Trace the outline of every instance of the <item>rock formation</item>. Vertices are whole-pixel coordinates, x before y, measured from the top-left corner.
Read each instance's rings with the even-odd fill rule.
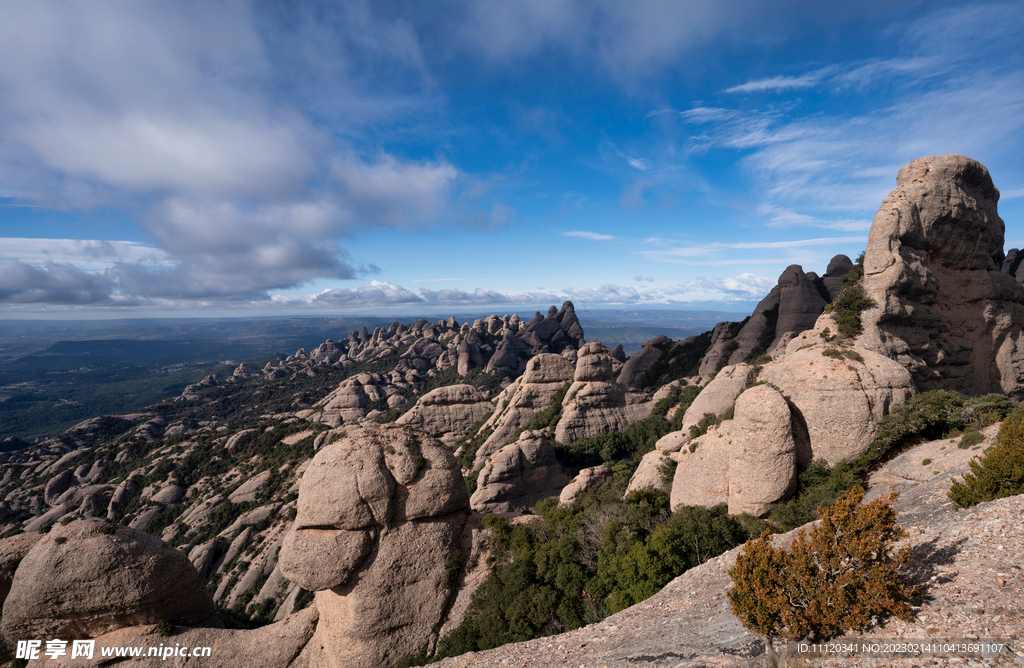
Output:
[[[684,414],[680,432],[688,438],[690,426],[697,424],[708,413],[718,416],[724,414],[734,403],[736,399],[754,380],[756,376],[755,369],[748,364],[741,363],[723,368],[707,386],[703,389]],[[680,447],[674,446],[661,445],[659,440],[658,450],[677,451]],[[671,434],[662,439],[668,439]]]
[[[396,424],[414,426],[450,445],[467,434],[473,424],[486,417],[493,411],[494,406],[483,393],[471,385],[453,385],[435,389],[422,396],[410,410],[397,419]]]
[[[516,431],[526,425],[537,412],[544,410],[562,387],[574,378],[574,367],[568,360],[557,354],[539,354],[530,360],[523,375],[502,391],[496,399],[494,412],[483,426],[483,430],[490,430],[490,434],[477,451],[472,468],[476,470],[482,466],[488,457],[510,441]]]
[[[807,333],[807,339],[798,338],[790,344],[791,350],[780,360],[763,368],[757,379],[774,384],[792,405],[795,421],[794,433],[797,440],[800,464],[805,464],[814,459],[824,459],[833,465],[841,460],[851,460],[864,453],[875,436],[877,423],[894,405],[906,402],[916,391],[908,371],[892,360],[867,350],[854,350],[826,345],[822,342],[821,331],[817,329]]]
[[[214,613],[214,606],[199,575],[184,554],[148,534],[100,520],[89,519],[56,526],[32,547],[17,568],[4,607],[0,628],[7,643],[32,638],[88,638],[123,627],[168,620],[174,623],[196,626],[210,619]]]
[[[918,159],[898,170],[896,188],[885,198],[872,224],[864,262],[864,290],[877,306],[862,314],[864,330],[858,345],[892,358],[910,371],[919,390],[942,388],[973,394],[1004,392],[1020,398],[1024,395],[1024,289],[1010,274],[1002,272],[1004,225],[996,210],[999,194],[986,168],[972,158],[949,154]]]
[[[727,421],[691,442],[689,449],[682,451],[672,485],[671,502],[673,508],[683,505],[697,505],[712,506],[726,502],[732,514],[744,513],[761,514],[772,503],[784,498],[795,489],[797,458],[789,405],[780,393],[769,385],[758,385],[743,392],[736,400],[735,418]]]
[[[557,496],[571,480],[556,459],[554,449],[542,431],[527,431],[522,434],[518,440],[503,447],[489,457],[477,477],[477,487],[470,500],[471,509],[483,513],[515,513],[530,509],[537,501],[553,496]]]
[[[315,593],[319,619],[314,637],[307,646],[308,665],[353,668],[391,665],[404,655],[432,650],[453,595],[450,565],[460,543],[468,504],[466,489],[454,458],[438,441],[403,427],[369,427],[348,429],[346,437],[320,450],[301,479],[296,519],[281,548],[281,569],[288,579]]]
[[[558,442],[568,444],[580,439],[620,430],[632,423],[648,415],[652,407],[646,395],[632,392],[613,380],[612,359],[606,348],[597,341],[591,341],[580,350],[573,381],[562,403],[563,413],[555,428],[555,437]]]
[[[571,505],[584,493],[598,487],[612,477],[612,473],[608,466],[603,464],[598,466],[582,469],[579,473],[569,484],[564,487],[559,495],[559,504],[564,505]]]

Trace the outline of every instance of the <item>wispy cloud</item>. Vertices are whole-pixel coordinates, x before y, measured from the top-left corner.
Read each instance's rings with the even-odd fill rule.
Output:
[[[763,204],[758,207],[757,212],[762,215],[771,217],[768,226],[782,228],[789,227],[814,227],[845,231],[868,231],[872,221],[867,219],[824,219],[777,206],[772,204]]]
[[[809,88],[815,86],[838,70],[837,66],[831,66],[796,76],[778,76],[750,81],[724,90],[725,93],[742,93],[776,91]]]
[[[641,158],[628,158],[627,160],[628,164],[636,169],[641,171],[645,171],[650,170],[652,166],[651,162],[645,159]]]
[[[602,241],[612,240],[616,238],[614,235],[604,234],[585,231],[567,231],[562,233],[562,236],[580,238],[589,240]]]
[[[737,264],[779,263],[786,264],[798,262],[801,254],[806,255],[809,249],[825,246],[838,247],[843,244],[862,244],[867,242],[867,236],[849,236],[780,241],[734,242],[732,243],[720,242],[686,245],[664,240],[654,241],[663,248],[639,251],[639,254],[653,261],[700,266],[725,266]],[[790,251],[789,257],[752,258],[748,255],[735,254],[736,250],[781,251]],[[817,258],[819,252],[812,255]]]

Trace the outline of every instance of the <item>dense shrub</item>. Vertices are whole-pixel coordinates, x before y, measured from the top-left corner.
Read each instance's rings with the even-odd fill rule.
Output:
[[[965,432],[958,443],[958,449],[968,449],[984,441],[984,436],[979,431],[972,429]]]
[[[605,434],[578,440],[568,445],[554,443],[557,458],[563,465],[575,468],[582,468],[620,460],[630,460],[637,464],[643,455],[652,451],[658,439],[672,431],[672,425],[662,417],[653,415],[627,426],[623,431]]]
[[[682,572],[740,543],[749,536],[738,521],[728,515],[725,508],[685,508],[670,514],[668,494],[649,489],[631,493],[625,501],[621,498],[630,476],[629,466],[612,465],[613,479],[597,490],[588,492],[570,506],[560,506],[555,498],[536,504],[537,518],[528,524],[513,526],[505,517],[489,516],[484,520],[491,533],[493,566],[490,575],[474,594],[464,622],[440,642],[434,660],[570,630],[599,620],[613,612],[646,598]]]
[[[876,305],[874,301],[867,297],[862,287],[858,284],[848,285],[830,304],[825,307],[825,312],[832,313],[836,321],[839,332],[848,337],[855,337],[862,333],[861,312]]]
[[[1024,493],[1024,410],[1018,409],[1003,422],[997,442],[980,461],[976,458],[970,462],[971,472],[964,475],[962,482],[954,482],[947,494],[957,507],[964,508],[988,501]]]
[[[815,460],[798,475],[798,493],[786,503],[775,507],[768,518],[783,531],[788,531],[803,525],[816,519],[818,506],[830,505],[848,493],[861,482],[857,467],[850,462],[841,462],[832,469],[825,460]]]
[[[910,558],[910,548],[894,551],[894,544],[907,535],[896,523],[896,513],[891,506],[898,496],[896,492],[859,507],[864,491],[857,486],[831,507],[820,508],[821,522],[812,528],[809,535],[801,529],[788,550],[774,548],[767,533],[748,543],[729,572],[736,586],[727,593],[733,611],[747,629],[767,639],[780,638],[790,641],[808,637],[824,638],[843,630],[863,629],[876,617],[894,615],[905,621],[911,613],[907,600],[915,591],[899,579],[899,571]]]
[[[858,461],[859,467],[867,469],[917,439],[937,439],[969,427],[977,428],[993,423],[1006,416],[1016,406],[1007,396],[992,394],[971,398],[954,391],[936,390],[918,394],[904,404],[896,406],[878,424],[877,437],[870,445],[868,450]]]

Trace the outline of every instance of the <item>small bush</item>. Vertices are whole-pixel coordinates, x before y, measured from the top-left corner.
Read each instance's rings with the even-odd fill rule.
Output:
[[[996,445],[980,460],[976,458],[970,462],[971,472],[964,475],[963,482],[954,482],[947,494],[957,507],[964,508],[988,501],[1024,493],[1024,410],[1018,409],[1003,422]]]
[[[161,619],[157,625],[157,630],[160,636],[167,637],[173,636],[177,634],[177,629],[173,623],[167,619]]]
[[[930,464],[931,464],[932,460],[929,458],[925,458],[927,459],[922,460],[922,466],[926,466]]]
[[[984,436],[979,431],[971,429],[971,430],[965,432],[958,443],[958,449],[966,449],[979,444],[984,441]]]
[[[862,333],[861,312],[875,306],[875,302],[868,297],[858,283],[845,287],[837,298],[825,307],[825,312],[833,313],[839,333],[847,337],[855,337]]]
[[[800,529],[789,550],[774,548],[766,531],[759,539],[748,542],[729,573],[736,586],[727,593],[733,611],[747,629],[767,639],[780,638],[791,641],[809,637],[824,638],[841,631],[866,628],[874,616],[894,615],[906,621],[912,612],[906,600],[916,591],[899,580],[899,571],[909,560],[910,548],[894,551],[894,544],[907,535],[896,523],[896,513],[891,506],[899,494],[895,492],[859,508],[864,492],[858,486],[829,508],[820,507],[821,522],[812,528],[809,535]]]
[[[62,536],[61,536],[54,538],[54,542],[59,545],[61,545],[67,542],[67,538]]]

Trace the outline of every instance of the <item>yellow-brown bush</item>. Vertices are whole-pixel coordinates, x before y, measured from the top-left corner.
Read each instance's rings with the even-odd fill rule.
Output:
[[[899,572],[909,559],[909,548],[894,551],[894,544],[907,535],[896,523],[896,513],[891,506],[898,496],[897,491],[859,507],[864,491],[857,487],[828,507],[819,507],[820,522],[808,533],[800,529],[789,550],[776,548],[771,544],[769,532],[747,543],[730,572],[735,587],[727,593],[733,612],[746,628],[767,639],[779,638],[789,641],[810,637],[825,638],[840,631],[865,628],[873,617],[895,616],[908,620],[911,611],[907,601],[915,589],[900,581]]]

